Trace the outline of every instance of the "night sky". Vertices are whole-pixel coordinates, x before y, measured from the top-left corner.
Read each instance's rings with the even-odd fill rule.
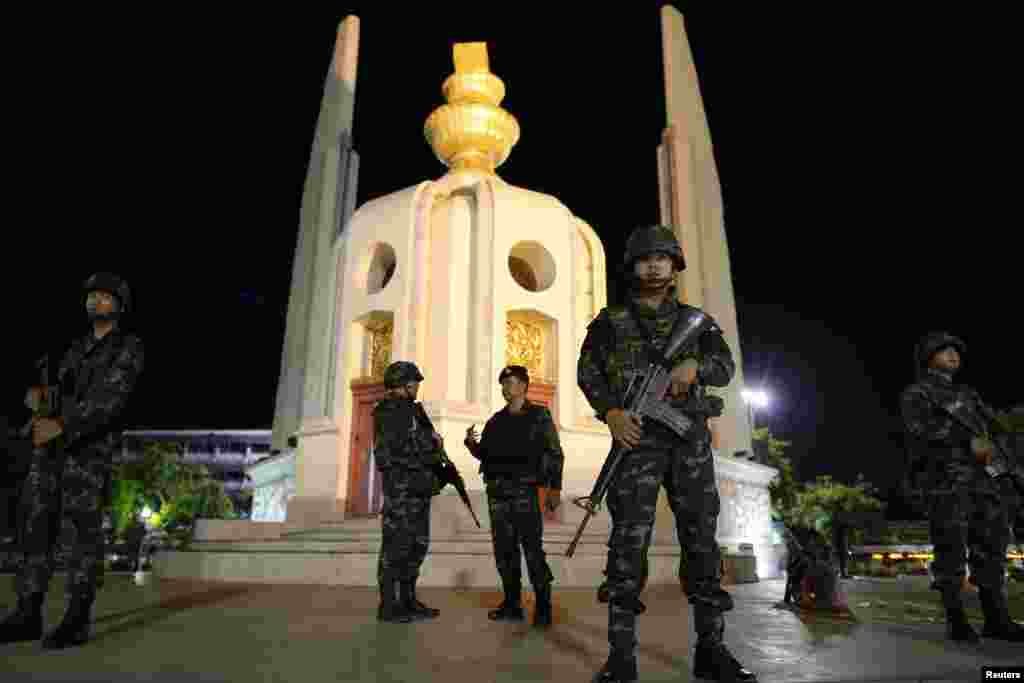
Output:
[[[621,9],[587,3],[580,15],[514,14],[514,3],[480,3],[478,12],[446,10],[443,3],[409,16],[394,3],[367,10],[334,2],[335,13],[306,13],[270,5],[236,14],[162,14],[109,25],[96,16],[79,49],[46,48],[57,65],[38,87],[57,103],[41,114],[56,121],[44,152],[24,166],[23,193],[7,196],[28,220],[8,217],[4,273],[9,350],[2,360],[4,401],[15,414],[34,358],[86,329],[77,286],[94,270],[113,270],[130,280],[139,310],[130,323],[147,344],[147,369],[131,420],[137,428],[269,428],[272,420],[301,195],[314,127],[338,21],[354,11],[362,23],[354,144],[361,158],[358,204],[444,173],[422,136],[423,121],[442,102],[441,83],[452,72],[451,45],[461,41],[487,41],[493,70],[508,86],[503,106],[519,119],[523,136],[499,172],[506,181],[556,196],[603,237],[610,267],[618,264],[630,228],[659,219],[655,154],[665,122],[658,3],[630,2]],[[999,409],[1020,401],[1019,343],[1005,322],[1019,313],[1020,252],[1009,245],[1020,218],[997,218],[991,207],[998,188],[991,168],[965,159],[964,149],[983,144],[987,131],[965,120],[981,104],[971,96],[984,82],[952,67],[966,52],[967,18],[885,14],[780,5],[693,11],[679,2],[687,18],[722,184],[747,384],[765,386],[775,401],[757,420],[793,443],[801,474],[852,479],[859,471],[883,486],[899,475],[897,395],[911,377],[911,348],[924,331],[944,328],[964,337],[970,347],[963,376]],[[611,276],[609,301],[621,295]]]

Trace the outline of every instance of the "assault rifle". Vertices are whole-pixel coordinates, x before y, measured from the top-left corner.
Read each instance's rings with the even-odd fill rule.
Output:
[[[649,418],[667,427],[681,437],[685,438],[693,427],[693,420],[671,407],[664,399],[671,385],[671,358],[681,349],[691,344],[712,324],[710,317],[700,311],[695,310],[686,315],[680,315],[674,326],[661,358],[652,360],[643,374],[634,376],[627,387],[623,402],[623,410],[642,419]],[[612,451],[606,459],[589,496],[574,498],[573,503],[584,510],[585,514],[566,552],[566,557],[571,558],[588,522],[598,511],[624,457],[632,449],[616,441]]]
[[[454,464],[450,460],[442,447],[440,451],[440,461],[433,466],[434,473],[441,482],[442,487],[447,484],[452,484],[467,507],[477,527],[481,527],[468,495],[464,480]],[[415,403],[416,411],[415,419],[418,425],[425,426],[431,424],[421,403]]]
[[[12,480],[27,476],[34,451],[41,450],[53,455],[60,454],[61,436],[37,450],[32,444],[32,420],[17,430],[6,429],[0,437],[4,442],[4,449],[8,453],[4,469]],[[39,374],[37,383],[30,387],[25,404],[31,412],[33,420],[37,418],[55,418],[60,416],[60,391],[50,355],[46,354],[35,363]]]
[[[1024,485],[1016,471],[1014,458],[1008,453],[1001,441],[990,434],[987,424],[998,425],[997,421],[988,416],[983,416],[983,420],[979,421],[971,418],[977,416],[968,411],[968,405],[958,400],[948,404],[941,404],[926,394],[927,400],[959,424],[977,439],[991,443],[1000,457],[987,464],[984,469],[990,478],[998,480],[1008,478],[1022,495],[1024,495]]]

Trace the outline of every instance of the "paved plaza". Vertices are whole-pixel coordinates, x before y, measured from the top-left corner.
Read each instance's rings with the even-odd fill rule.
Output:
[[[421,589],[422,601],[443,611],[438,621],[406,625],[378,623],[375,619],[377,596],[373,589],[331,586],[199,583],[153,579],[143,587],[135,586],[130,575],[110,575],[94,611],[95,639],[85,647],[59,652],[42,651],[36,643],[0,646],[0,681],[214,681],[315,683],[321,681],[425,681],[530,683],[543,681],[584,682],[602,665],[607,653],[605,606],[597,604],[592,590],[575,589],[555,591],[555,624],[548,632],[488,621],[486,611],[501,602],[498,591]],[[982,666],[1024,663],[1024,647],[994,641],[975,646],[958,646],[944,641],[942,623],[911,626],[863,623],[821,614],[799,613],[777,607],[784,585],[773,580],[731,587],[738,608],[728,616],[727,642],[739,659],[766,682],[869,681],[977,681]],[[693,641],[688,606],[678,588],[668,586],[646,591],[647,613],[639,618],[641,681],[691,681]],[[51,625],[61,618],[63,581],[54,580],[46,614]],[[11,575],[0,576],[0,607],[6,611],[14,603]],[[871,582],[853,582],[851,604],[876,588]],[[876,584],[891,593],[896,583]]]

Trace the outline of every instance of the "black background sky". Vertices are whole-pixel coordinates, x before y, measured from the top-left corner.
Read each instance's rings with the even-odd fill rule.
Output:
[[[354,11],[362,22],[354,143],[361,157],[358,204],[444,173],[421,134],[424,119],[442,100],[439,86],[452,71],[453,42],[487,41],[493,70],[509,89],[503,105],[519,119],[523,136],[499,174],[510,183],[553,194],[597,230],[614,265],[630,227],[658,220],[655,152],[665,123],[658,3],[630,2],[621,6],[580,3],[579,15],[553,14],[556,4],[479,3],[477,10],[436,5],[408,13],[396,3],[375,3],[367,9],[336,2],[315,12],[271,5],[230,14],[179,13],[62,19],[76,39],[37,44],[49,76],[33,83],[40,107],[18,109],[19,116],[48,122],[45,140],[10,140],[34,150],[12,192],[3,273],[10,347],[2,359],[4,402],[16,413],[31,362],[46,347],[58,348],[85,327],[77,287],[93,270],[113,270],[130,280],[139,309],[131,324],[147,342],[147,368],[132,420],[144,428],[269,428],[272,419],[303,180],[337,23]],[[792,442],[803,476],[825,473],[850,480],[858,471],[883,484],[897,476],[902,453],[889,435],[900,428],[895,398],[911,377],[911,349],[928,329],[948,329],[966,338],[970,351],[963,377],[999,408],[1020,401],[1019,343],[1010,320],[1019,316],[1019,217],[1000,217],[992,206],[1002,191],[994,167],[971,159],[976,147],[991,147],[996,120],[977,116],[989,88],[999,88],[1000,41],[976,38],[1000,24],[998,17],[893,12],[863,5],[835,8],[737,3],[675,3],[685,11],[722,183],[747,383],[765,385],[775,402],[758,420]],[[620,295],[611,276],[609,301]]]

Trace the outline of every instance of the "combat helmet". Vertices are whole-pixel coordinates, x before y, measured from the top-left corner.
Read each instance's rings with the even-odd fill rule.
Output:
[[[100,272],[92,275],[83,283],[82,294],[84,298],[92,291],[101,291],[106,292],[116,297],[119,303],[119,314],[124,314],[130,312],[132,303],[130,289],[125,281],[117,275],[107,272]]]
[[[671,228],[663,225],[655,225],[636,228],[627,239],[623,267],[623,272],[628,275],[631,271],[634,262],[641,257],[657,252],[664,253],[671,257],[677,271],[685,271],[686,264],[682,250]]]
[[[384,383],[386,388],[395,388],[400,387],[410,382],[416,382],[423,381],[424,378],[417,366],[414,363],[405,361],[396,361],[388,366],[384,373]]]
[[[961,339],[946,332],[930,332],[922,337],[916,346],[914,352],[914,363],[916,372],[920,372],[926,369],[931,358],[936,352],[948,347],[954,347],[962,357],[966,354],[966,345]]]

